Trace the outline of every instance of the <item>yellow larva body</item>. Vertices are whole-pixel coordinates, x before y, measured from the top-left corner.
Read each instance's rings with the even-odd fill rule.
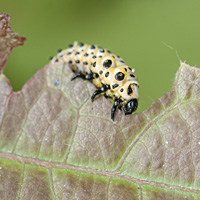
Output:
[[[72,79],[79,77],[84,79],[89,80],[98,88],[92,96],[92,101],[97,94],[104,93],[108,97],[112,98],[114,100],[114,104],[111,113],[111,118],[114,119],[114,113],[117,108],[121,109],[123,107],[125,114],[130,114],[135,111],[138,105],[139,94],[138,91],[139,85],[133,69],[132,69],[118,56],[112,53],[108,50],[101,48],[95,45],[89,45],[75,42],[74,45],[69,45],[69,48],[64,50],[60,50],[56,57],[51,60],[51,63],[60,62],[65,62],[69,64],[73,71],[77,73]]]

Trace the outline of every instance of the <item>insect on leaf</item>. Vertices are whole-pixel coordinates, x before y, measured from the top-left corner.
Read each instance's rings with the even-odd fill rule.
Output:
[[[92,103],[90,98],[95,88],[91,83],[78,79],[73,82],[69,81],[73,74],[67,63],[48,64],[34,75],[24,86],[21,91],[14,93],[8,79],[0,73],[0,199],[80,199],[124,199],[142,200],[159,199],[200,199],[200,84],[200,69],[193,67],[181,62],[180,67],[174,78],[174,83],[171,90],[160,98],[144,112],[125,116],[118,109],[114,123],[110,118],[111,102],[101,96]],[[12,32],[8,24],[10,17],[3,13],[0,17],[0,61],[1,73],[12,48],[23,44],[24,38],[18,36]]]

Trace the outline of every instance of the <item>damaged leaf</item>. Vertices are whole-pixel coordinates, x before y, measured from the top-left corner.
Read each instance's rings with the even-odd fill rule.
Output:
[[[8,79],[0,73],[0,199],[82,199],[110,199],[131,199],[135,200],[174,199],[200,199],[200,69],[182,63],[175,77],[172,89],[160,98],[144,112],[126,116],[118,110],[114,122],[110,119],[111,102],[101,96],[91,103],[90,98],[95,88],[91,83],[78,79],[71,83],[70,79],[73,74],[67,63],[48,64],[34,75],[19,92],[13,92]],[[4,14],[0,16],[0,67],[2,71],[11,50],[14,46],[21,45],[25,39],[13,33],[8,24],[9,16]]]
[[[11,51],[14,47],[23,45],[23,44],[26,39],[25,37],[21,37],[14,33],[10,27],[10,22],[9,24],[10,19],[10,16],[6,14],[0,14],[0,74],[2,73],[9,55]]]

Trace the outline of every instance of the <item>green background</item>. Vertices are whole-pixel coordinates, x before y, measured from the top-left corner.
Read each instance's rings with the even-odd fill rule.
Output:
[[[48,58],[56,54],[58,49],[62,48],[66,48],[68,44],[77,41],[92,44],[96,44],[108,49],[114,53],[121,56],[127,64],[136,69],[136,74],[139,80],[140,86],[140,100],[138,112],[143,111],[171,88],[174,76],[179,66],[179,59],[186,62],[191,65],[195,65],[199,66],[200,62],[199,50],[200,46],[200,0],[92,0],[59,0],[55,1],[47,0],[0,0],[0,13],[4,12],[11,16],[11,28],[21,36],[25,36],[27,39],[24,46],[13,49],[4,72],[10,80],[15,92],[18,91],[35,73],[38,70],[49,62]]]

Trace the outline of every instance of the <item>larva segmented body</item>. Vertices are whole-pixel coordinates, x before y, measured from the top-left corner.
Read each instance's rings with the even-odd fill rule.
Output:
[[[73,80],[78,77],[82,78],[86,80],[90,80],[97,88],[91,98],[92,102],[96,96],[101,93],[104,93],[105,97],[113,98],[114,102],[113,106],[111,110],[111,119],[114,120],[114,114],[117,108],[124,110],[125,115],[130,114],[136,110],[138,105],[139,94],[138,91],[139,85],[133,69],[126,65],[124,61],[120,57],[113,54],[108,50],[99,47],[95,45],[89,45],[75,42],[74,45],[69,45],[69,48],[65,50],[59,50],[57,56],[52,59],[50,63],[61,62],[67,62],[72,69],[76,74],[72,77],[72,81]]]

